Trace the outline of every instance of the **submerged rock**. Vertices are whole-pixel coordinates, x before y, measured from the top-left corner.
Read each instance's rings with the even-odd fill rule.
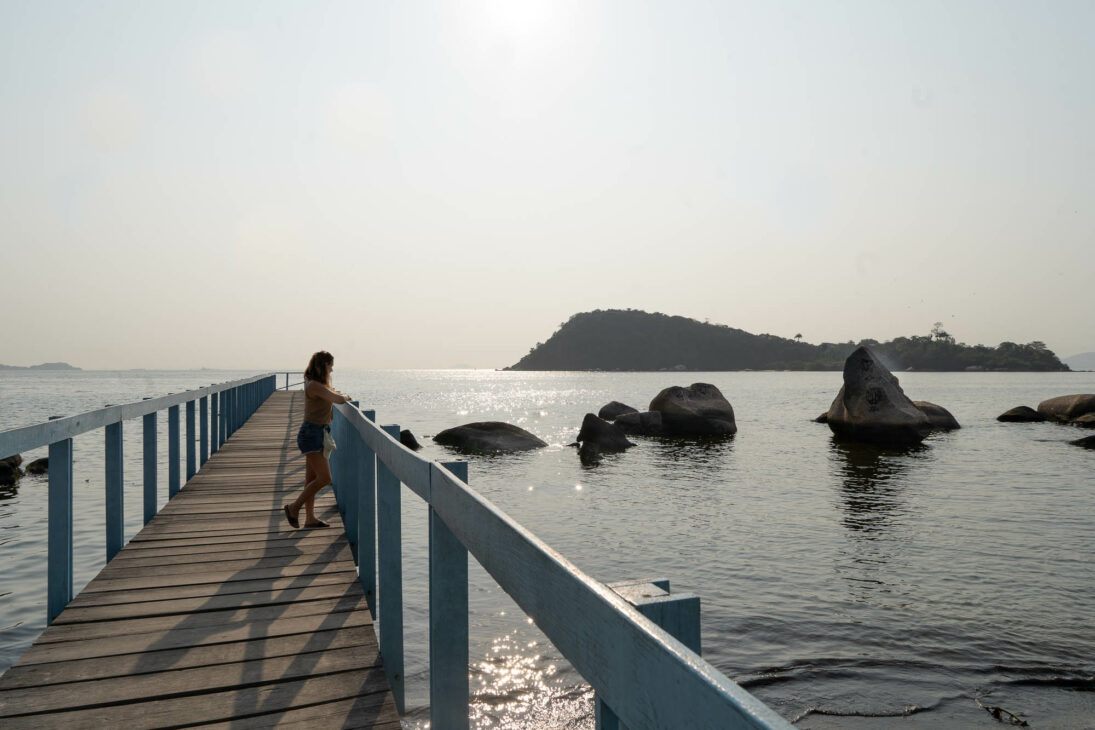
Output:
[[[48,457],[43,457],[30,462],[27,466],[25,470],[27,474],[39,475],[48,473],[49,460]]]
[[[1095,435],[1091,435],[1080,439],[1074,440],[1069,442],[1070,444],[1090,449],[1095,449]]]
[[[22,458],[20,454],[16,454],[0,460],[0,461],[8,464],[13,467],[17,467],[21,466],[22,462]]]
[[[617,401],[612,401],[600,409],[597,415],[598,417],[607,421],[613,421],[621,415],[625,414],[638,412],[637,409]]]
[[[444,430],[433,437],[434,442],[464,451],[489,453],[494,452],[514,452],[546,447],[547,443],[527,431],[514,425],[502,422],[476,422]]]
[[[695,383],[687,388],[675,386],[664,389],[650,403],[649,410],[660,412],[665,432],[670,435],[691,436],[714,436],[733,435],[737,431],[733,408],[715,385],[704,383]]]
[[[613,424],[626,434],[630,435],[653,436],[663,435],[665,432],[662,421],[662,414],[657,411],[647,411],[620,415]]]
[[[587,446],[595,446],[598,452],[616,452],[625,450],[635,445],[627,439],[623,431],[613,424],[606,421],[591,413],[587,413],[584,418],[577,439],[584,450]]]
[[[888,444],[909,444],[921,442],[933,429],[931,421],[904,393],[897,379],[867,347],[858,347],[846,360],[843,372],[844,384],[832,404],[827,414],[829,427],[837,438],[846,440]]]
[[[1095,394],[1076,394],[1052,398],[1041,402],[1037,408],[1038,412],[1047,418],[1059,421],[1070,421],[1089,413],[1095,412]]]
[[[1003,422],[1044,422],[1047,418],[1037,411],[1027,406],[1019,406],[1009,410],[997,417],[997,420]]]
[[[828,423],[828,412],[821,414],[814,419],[813,420],[814,422],[824,424]]]
[[[961,426],[950,412],[941,406],[927,401],[913,401],[913,405],[926,415],[931,423],[933,428],[939,430],[953,430],[961,428]]]

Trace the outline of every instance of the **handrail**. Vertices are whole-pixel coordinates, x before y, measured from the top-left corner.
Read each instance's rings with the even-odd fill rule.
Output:
[[[51,623],[73,598],[73,437],[100,428],[105,430],[105,528],[106,558],[108,562],[120,551],[124,544],[123,422],[138,417],[142,418],[144,524],[148,523],[158,511],[157,413],[166,408],[168,419],[168,500],[181,490],[182,472],[180,405],[185,405],[186,448],[185,453],[186,479],[190,479],[207,460],[247,419],[275,389],[276,375],[269,373],[127,404],[110,406],[33,425],[0,432],[0,452],[4,457],[49,445],[48,493],[47,622]]]
[[[300,371],[277,371],[273,374],[276,376],[285,375],[285,385],[276,387],[279,390],[288,390],[289,388],[304,384],[303,373]],[[289,384],[289,377],[290,375],[301,376],[301,382]]]
[[[0,452],[9,456],[53,443],[61,439],[70,438],[118,422],[157,412],[161,410],[268,378],[272,374],[264,374],[249,378],[212,385],[197,389],[125,404],[110,406],[29,426],[0,431]]]
[[[371,413],[350,405],[338,405],[333,430],[339,447],[332,457],[333,484],[349,539],[357,552],[360,579],[378,623],[380,648],[399,710],[403,711],[403,661],[399,489],[402,482],[429,506],[430,700],[432,728],[468,728],[467,557],[470,553],[525,612],[592,687],[618,720],[630,728],[792,728],[789,723],[635,608],[612,589],[589,576],[467,485],[466,462],[440,464],[422,458],[399,443],[399,426],[377,426]]]

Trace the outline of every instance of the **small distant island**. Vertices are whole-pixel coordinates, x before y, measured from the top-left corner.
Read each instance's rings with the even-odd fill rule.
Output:
[[[63,362],[50,362],[31,366],[13,366],[0,364],[0,370],[49,370],[54,371],[58,370],[69,371],[78,371],[82,369]]]
[[[1023,344],[1004,342],[995,347],[959,343],[936,322],[930,334],[901,337],[885,342],[869,339],[856,342],[811,344],[803,341],[800,334],[791,339],[769,334],[754,334],[724,325],[701,322],[690,318],[628,309],[624,310],[596,310],[573,315],[545,342],[535,344],[526,356],[505,370],[699,371],[764,370],[841,370],[848,355],[858,346],[867,345],[893,370],[954,371],[1069,371],[1069,367],[1040,341]]]

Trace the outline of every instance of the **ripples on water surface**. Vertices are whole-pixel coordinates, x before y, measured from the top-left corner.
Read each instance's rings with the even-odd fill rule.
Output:
[[[704,657],[801,727],[1001,727],[980,704],[1020,714],[1035,728],[1095,727],[1095,574],[1090,558],[1095,545],[1095,454],[1066,444],[1080,432],[1050,424],[999,424],[994,416],[1013,406],[1067,393],[1095,392],[1095,374],[901,374],[907,394],[949,407],[965,428],[931,437],[916,449],[890,450],[835,444],[827,428],[809,420],[826,409],[840,385],[840,373],[500,373],[484,371],[356,372],[342,369],[335,384],[378,411],[378,420],[414,430],[430,459],[456,458],[425,438],[448,426],[479,420],[506,420],[548,440],[550,448],[522,455],[469,458],[471,485],[600,581],[668,576],[675,590],[701,595]],[[577,675],[484,571],[471,565],[473,726],[484,728],[592,727],[592,694]],[[642,408],[662,386],[714,382],[735,406],[740,433],[728,441],[636,440],[639,447],[584,468],[571,447],[583,415],[614,399]],[[11,566],[0,580],[0,668],[11,663],[41,629],[45,612],[45,480],[25,476],[18,489],[0,493],[0,541]],[[232,373],[50,374],[0,374],[0,428],[239,376]],[[409,727],[424,727],[427,696],[425,510],[416,497],[404,490],[404,535]],[[102,565],[102,433],[77,440],[77,585],[87,582]],[[127,423],[127,537],[140,525],[139,422]]]

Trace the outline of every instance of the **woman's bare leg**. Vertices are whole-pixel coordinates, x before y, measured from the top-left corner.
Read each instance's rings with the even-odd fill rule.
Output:
[[[305,455],[306,459],[306,484],[302,494],[287,508],[294,518],[298,518],[301,508],[305,508],[305,526],[321,524],[314,514],[314,499],[319,490],[331,483],[331,475],[328,461],[321,452],[313,452]]]

